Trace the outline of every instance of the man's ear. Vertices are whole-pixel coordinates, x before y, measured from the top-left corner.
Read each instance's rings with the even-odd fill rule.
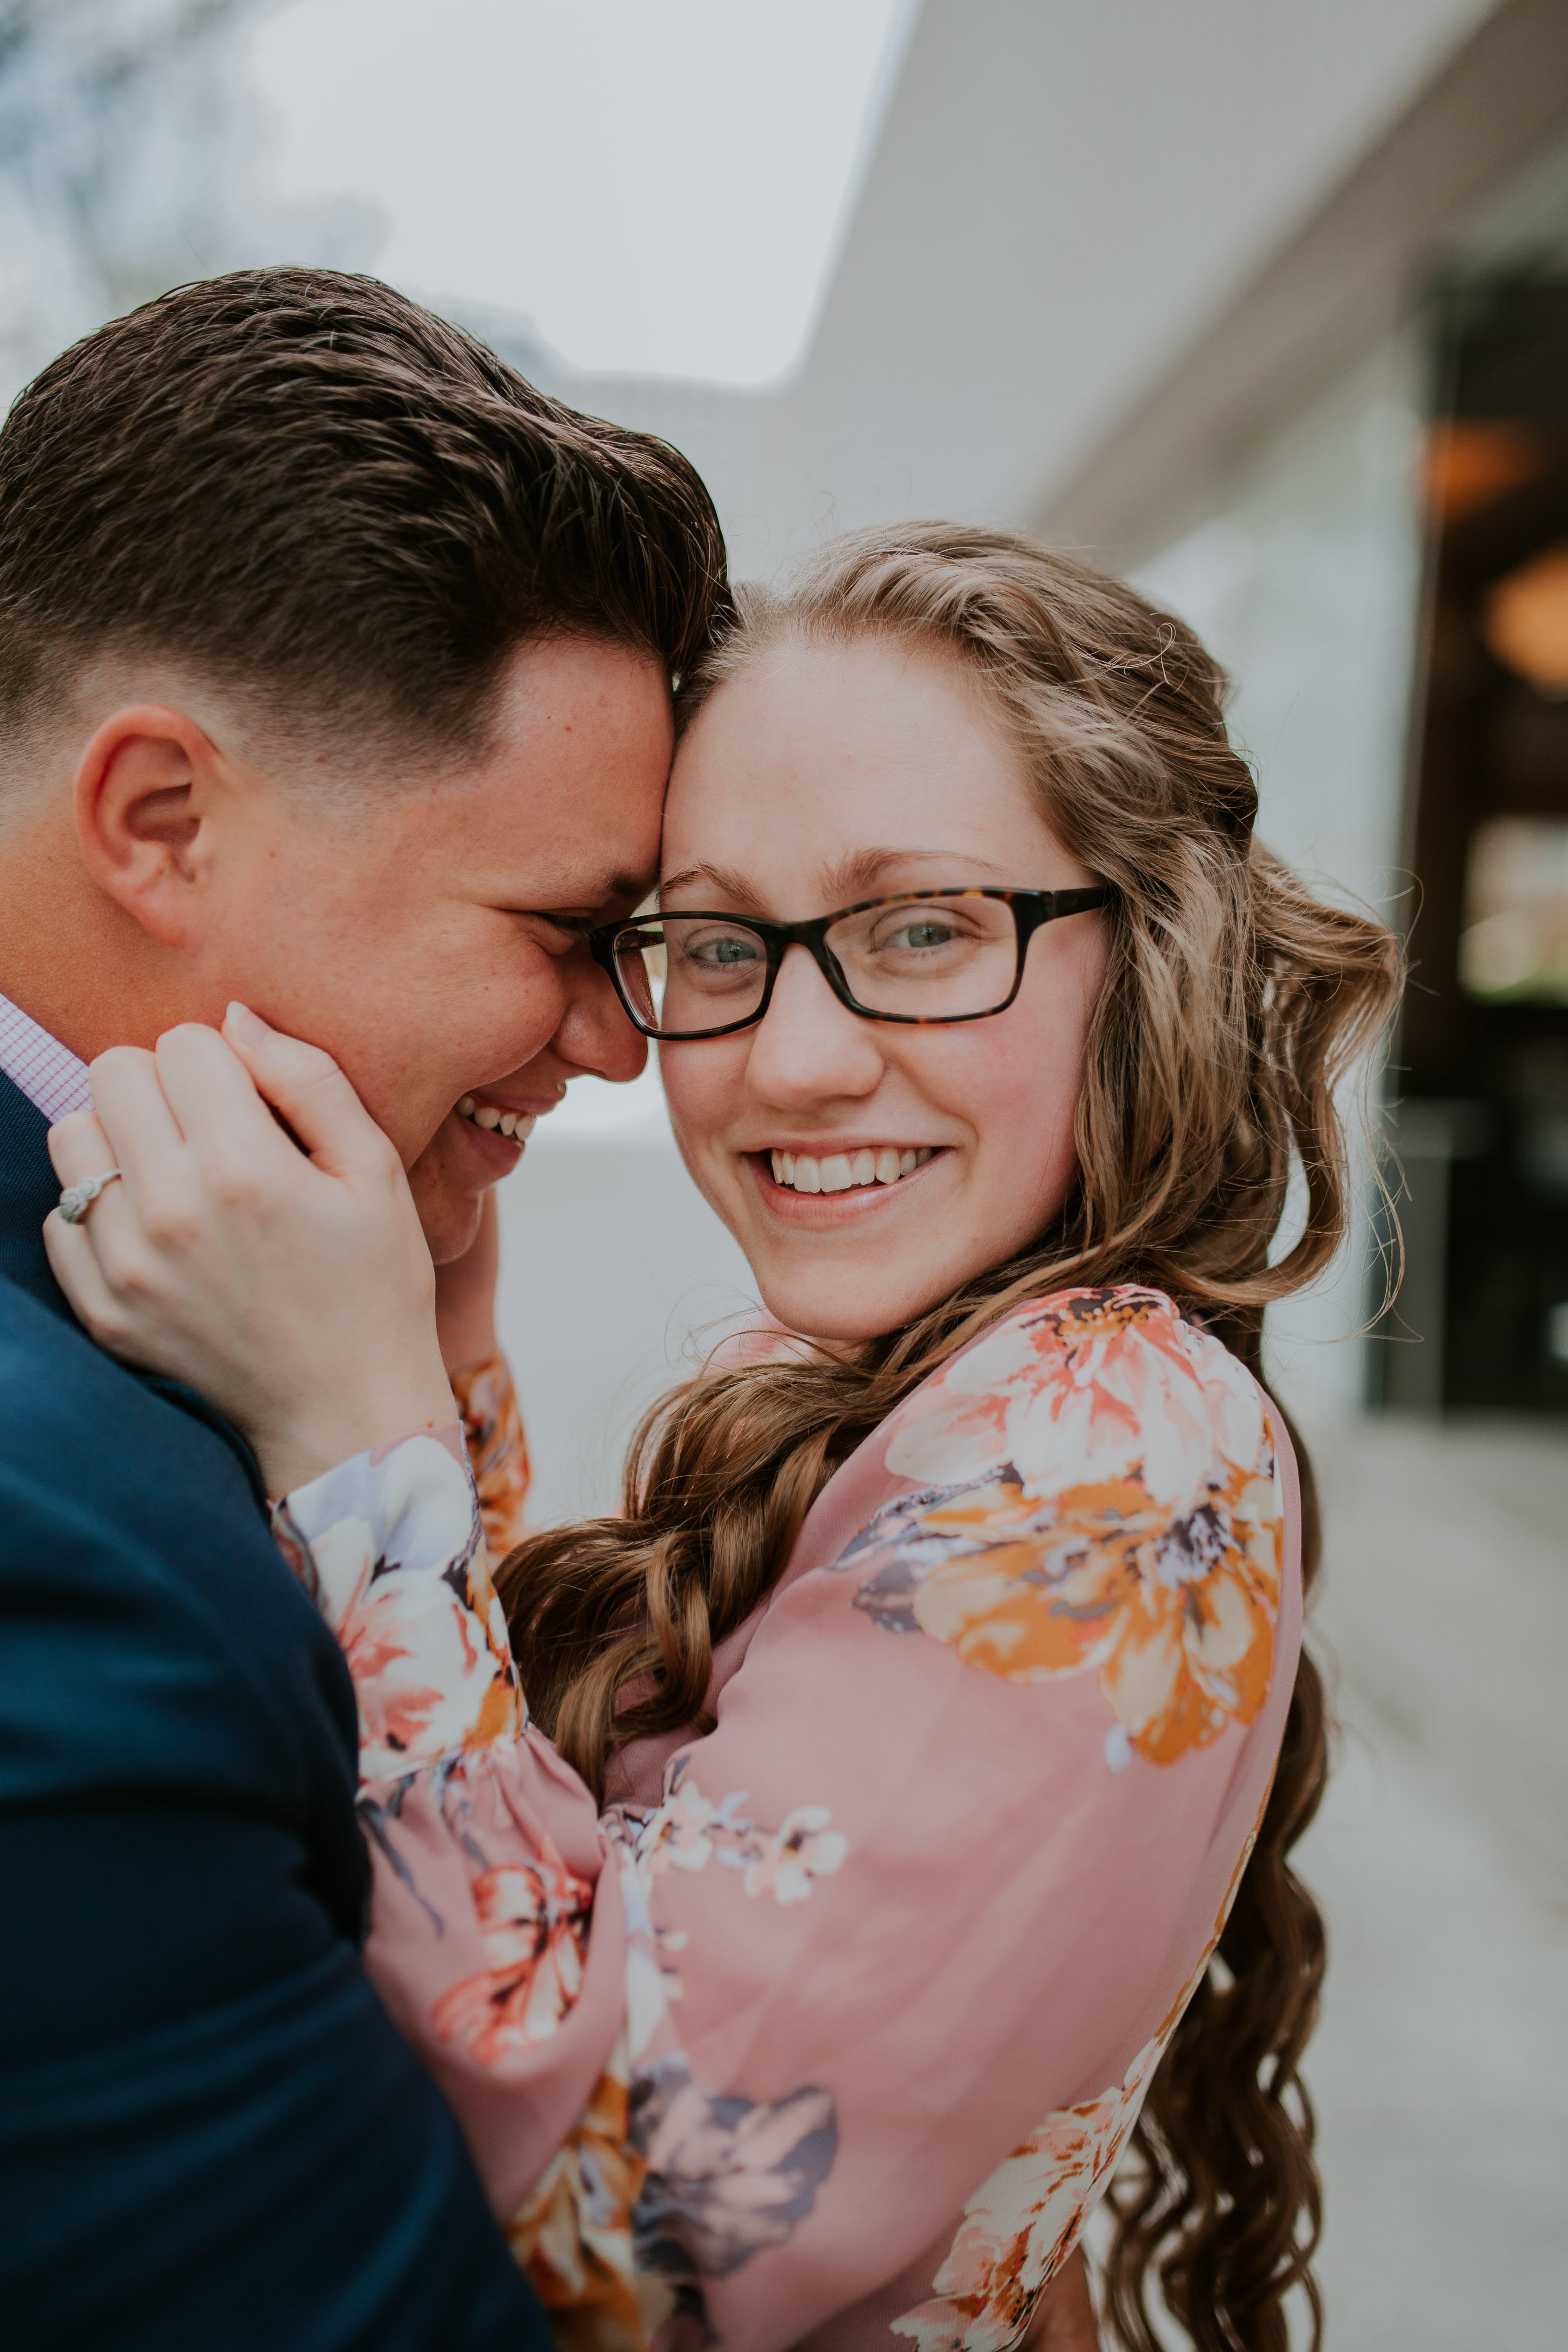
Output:
[[[204,835],[208,790],[217,756],[209,740],[194,720],[172,707],[140,703],[119,709],[99,728],[83,754],[74,784],[74,818],[81,857],[95,883],[153,936],[168,946],[185,946],[210,861]]]

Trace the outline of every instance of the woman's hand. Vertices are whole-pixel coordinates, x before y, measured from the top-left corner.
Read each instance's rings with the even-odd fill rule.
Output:
[[[43,1236],[57,1277],[82,1324],[111,1353],[192,1385],[234,1421],[254,1446],[269,1492],[279,1496],[357,1453],[455,1415],[436,1335],[434,1270],[399,1159],[331,1057],[233,1005],[221,1032],[192,1024],[165,1033],[153,1052],[116,1047],[91,1065],[95,1111],[72,1114],[50,1129],[50,1152],[63,1185],[117,1166],[121,1172],[74,1226],[51,1212]]]

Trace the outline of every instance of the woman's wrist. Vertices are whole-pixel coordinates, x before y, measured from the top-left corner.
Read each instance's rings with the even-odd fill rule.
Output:
[[[377,1382],[375,1389],[341,1394],[330,1407],[296,1411],[248,1432],[268,1493],[279,1497],[311,1482],[342,1462],[458,1420],[458,1410],[447,1373],[438,1360],[403,1379]]]

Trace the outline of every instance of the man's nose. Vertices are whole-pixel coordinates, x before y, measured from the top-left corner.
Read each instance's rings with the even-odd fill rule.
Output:
[[[644,1070],[648,1046],[626,1013],[609,978],[593,960],[585,947],[573,950],[564,966],[565,1008],[549,1047],[560,1059],[574,1065],[579,1071],[619,1083],[634,1079]]]
[[[796,944],[786,950],[765,1016],[754,1033],[748,1065],[748,1084],[755,1096],[779,1106],[803,1106],[826,1099],[865,1097],[875,1091],[884,1073],[884,1060],[873,1026],[841,1003],[805,947]]]

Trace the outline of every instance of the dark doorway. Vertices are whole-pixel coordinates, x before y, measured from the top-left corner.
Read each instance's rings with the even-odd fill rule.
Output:
[[[1444,303],[1442,396],[1429,436],[1426,484],[1431,524],[1428,646],[1409,839],[1419,901],[1409,944],[1415,971],[1398,1052],[1404,1097],[1395,1124],[1406,1177],[1409,1281],[1398,1320],[1421,1341],[1380,1349],[1389,1402],[1533,1411],[1568,1410],[1568,280],[1534,278],[1467,287]]]

